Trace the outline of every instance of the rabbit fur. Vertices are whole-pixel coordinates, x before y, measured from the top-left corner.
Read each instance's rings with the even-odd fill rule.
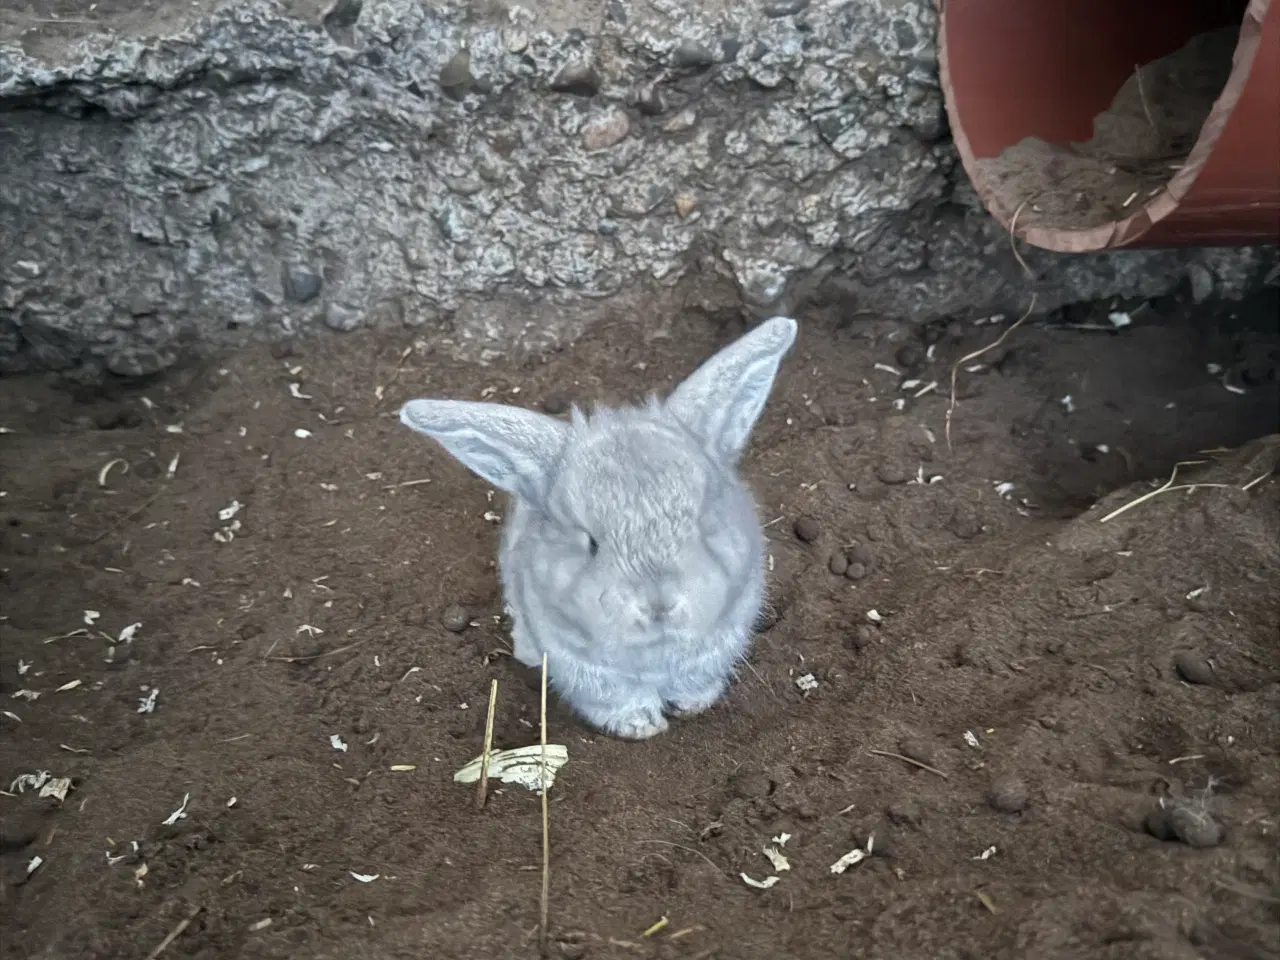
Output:
[[[414,399],[401,408],[401,423],[435,440],[471,471],[511,496],[498,555],[504,602],[513,623],[514,658],[533,668],[547,655],[549,685],[587,722],[612,735],[643,740],[667,729],[666,713],[696,714],[720,700],[738,661],[745,656],[764,600],[765,540],[752,495],[737,473],[737,461],[764,406],[781,361],[797,335],[796,320],[775,316],[737,339],[701,365],[663,401],[651,396],[646,406],[581,412],[575,407],[568,422],[510,405],[442,399]]]

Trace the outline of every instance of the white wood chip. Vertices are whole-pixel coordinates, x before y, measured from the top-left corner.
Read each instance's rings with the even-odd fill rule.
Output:
[[[379,879],[380,874],[361,874],[353,871],[349,871],[350,875],[359,882],[365,883],[369,883]]]
[[[162,821],[162,825],[169,826],[176,824],[179,820],[187,818],[186,807],[189,800],[189,793],[186,793],[179,808],[169,815],[169,817]]]
[[[518,785],[535,792],[541,791],[542,749],[540,743],[528,746],[492,752],[490,756],[489,778]],[[567,746],[559,744],[547,744],[545,777],[548,790],[554,784],[555,774],[568,760]],[[477,757],[454,774],[455,783],[473,783],[479,780],[482,757]]]
[[[869,835],[865,849],[855,849],[846,854],[830,866],[831,874],[842,874],[851,867],[869,858],[874,848],[874,835]]]
[[[49,779],[50,775],[48,771],[39,771],[33,774],[21,774],[12,781],[9,786],[9,792],[20,794],[29,789],[40,789]]]
[[[767,877],[762,881],[756,880],[744,873],[739,874],[744,883],[753,888],[765,890],[769,889],[779,882],[779,877],[772,875]]]
[[[766,847],[763,851],[764,855],[768,858],[774,870],[780,873],[791,870],[789,862],[785,856],[777,849],[773,847]]]
[[[846,870],[868,858],[869,854],[860,849],[854,849],[842,857],[830,866],[830,872],[833,874],[843,874]]]
[[[332,734],[329,738],[330,745],[335,750],[346,752],[348,751],[348,746],[338,734]]]
[[[38,797],[43,798],[53,798],[60,803],[65,801],[66,797],[72,786],[72,780],[66,776],[59,778],[51,778],[40,787]]]

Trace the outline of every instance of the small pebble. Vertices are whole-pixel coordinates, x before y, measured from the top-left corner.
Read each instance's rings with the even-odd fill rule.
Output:
[[[870,548],[865,544],[860,542],[855,544],[846,552],[851,563],[860,563],[869,569],[872,564],[874,555]]]
[[[864,850],[869,839],[872,845],[872,855],[887,858],[893,858],[895,849],[893,834],[888,819],[878,821],[869,831],[857,837],[860,845]]]
[[[849,563],[844,572],[844,576],[849,580],[856,581],[863,579],[867,573],[866,565],[859,562]]]
[[[1010,775],[996,778],[992,783],[987,794],[987,800],[990,806],[998,812],[1011,814],[1023,811],[1028,806],[1028,793],[1026,785],[1021,779],[1015,776]]]
[[[899,465],[892,463],[879,463],[875,469],[875,475],[881,482],[887,485],[898,485],[907,483],[913,476]]]
[[[843,576],[846,572],[849,566],[849,561],[843,552],[836,551],[829,559],[828,567],[831,573],[837,576]]]
[[[896,353],[896,359],[899,365],[908,369],[913,369],[921,365],[925,358],[925,351],[918,343],[910,342],[901,346]]]
[[[292,342],[287,340],[282,340],[271,343],[270,349],[270,355],[276,360],[285,359],[294,356],[294,346]]]
[[[936,766],[932,747],[927,742],[917,738],[905,738],[899,744],[899,753],[912,760],[931,766]]]
[[[559,415],[567,412],[570,406],[568,398],[564,395],[560,393],[553,393],[546,397],[543,402],[543,408],[545,412],[551,415]]]
[[[773,785],[769,777],[762,772],[754,771],[740,771],[730,777],[728,787],[732,796],[745,799],[764,798],[769,796],[773,789]]]
[[[1193,653],[1183,652],[1175,656],[1174,661],[1175,669],[1182,679],[1191,684],[1204,685],[1210,685],[1214,683],[1215,677],[1212,669],[1206,660]]]
[[[463,606],[454,604],[446,608],[441,615],[441,622],[445,629],[455,633],[460,633],[468,627],[470,620],[470,614]]]
[[[805,543],[812,543],[819,539],[822,533],[822,527],[816,519],[808,516],[801,516],[794,521],[793,529],[796,536]]]
[[[1173,834],[1184,843],[1195,849],[1205,849],[1217,846],[1223,841],[1224,833],[1223,828],[1206,813],[1185,807],[1176,807],[1168,814],[1168,822]]]
[[[846,633],[843,646],[856,652],[861,650],[876,640],[876,630],[868,624],[862,624]]]
[[[630,122],[625,112],[617,108],[611,108],[603,114],[585,124],[580,133],[583,148],[590,153],[610,148],[626,138],[630,130]]]
[[[1159,840],[1168,842],[1177,839],[1170,820],[1170,809],[1158,806],[1148,812],[1143,821],[1143,828],[1150,835]]]
[[[922,818],[920,810],[916,804],[909,800],[899,800],[890,804],[886,810],[886,815],[893,824],[915,826],[920,823]]]

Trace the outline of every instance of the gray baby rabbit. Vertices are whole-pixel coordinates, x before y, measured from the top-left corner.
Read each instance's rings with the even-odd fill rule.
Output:
[[[512,405],[417,398],[401,408],[400,422],[434,439],[473,472],[512,496],[500,546],[499,569],[506,608],[513,621],[514,656],[527,666],[539,666],[546,651],[550,686],[585,720],[608,733],[630,739],[646,739],[667,729],[664,712],[691,714],[704,711],[722,697],[735,666],[746,653],[765,594],[765,539],[751,494],[735,467],[798,328],[793,318],[772,317],[706,361],[663,401],[652,397],[644,407],[594,410],[589,417],[575,408],[568,423]]]

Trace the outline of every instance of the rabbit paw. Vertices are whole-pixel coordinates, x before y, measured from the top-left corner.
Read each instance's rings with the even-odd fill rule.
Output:
[[[684,695],[674,698],[671,703],[671,711],[675,716],[684,717],[694,716],[706,711],[722,698],[726,687],[725,683],[719,683],[713,687],[695,694]]]
[[[643,712],[613,721],[609,729],[610,732],[622,738],[632,740],[644,740],[649,739],[665,731],[668,727],[668,721],[660,714],[654,715],[647,712]]]
[[[600,712],[590,711],[585,714],[588,720],[607,733],[628,740],[645,740],[664,732],[668,727],[668,723],[659,706],[645,703]]]

